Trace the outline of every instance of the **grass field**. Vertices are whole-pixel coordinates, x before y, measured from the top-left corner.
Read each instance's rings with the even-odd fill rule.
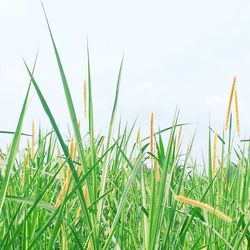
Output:
[[[9,147],[0,151],[0,249],[172,249],[250,249],[250,146],[248,141],[241,141],[240,145],[233,145],[234,128],[240,137],[236,86],[234,78],[224,130],[220,133],[208,128],[208,140],[207,161],[200,170],[192,158],[192,140],[189,145],[182,145],[182,130],[186,125],[178,123],[178,110],[170,126],[161,131],[154,130],[154,114],[150,116],[150,130],[147,138],[141,138],[137,125],[130,127],[122,127],[117,121],[116,116],[122,68],[121,62],[109,128],[106,135],[94,135],[94,126],[90,63],[88,65],[88,80],[84,87],[84,111],[88,125],[88,134],[82,133],[61,61],[50,28],[49,30],[67,102],[73,130],[70,138],[64,138],[46,101],[46,94],[42,93],[39,87],[39,80],[35,79],[35,62],[32,69],[25,63],[30,78],[30,82],[13,138]],[[43,108],[50,121],[52,130],[44,135],[41,127],[36,135],[33,122],[31,135],[22,135],[22,128],[31,86],[35,90]],[[30,139],[27,147],[19,149],[20,136],[26,136]],[[232,105],[237,112],[232,112]],[[136,138],[132,135],[137,134]]]

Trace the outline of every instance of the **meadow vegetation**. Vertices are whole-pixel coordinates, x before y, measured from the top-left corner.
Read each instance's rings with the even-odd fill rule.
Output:
[[[71,120],[72,135],[69,139],[63,136],[46,100],[46,94],[42,93],[39,86],[39,80],[34,77],[36,61],[31,69],[24,61],[30,81],[15,132],[9,147],[0,151],[0,249],[144,249],[148,250],[159,249],[250,249],[250,243],[250,147],[249,140],[242,140],[238,146],[233,143],[234,128],[240,138],[240,130],[236,78],[234,78],[224,127],[221,133],[208,128],[208,139],[207,162],[203,161],[203,168],[199,169],[196,163],[191,157],[193,140],[187,145],[182,145],[183,131],[186,125],[178,121],[179,112],[177,110],[171,124],[165,129],[159,131],[154,128],[154,113],[150,117],[150,130],[147,138],[142,138],[135,122],[132,127],[124,126],[117,122],[116,114],[119,94],[123,60],[118,73],[114,102],[107,133],[103,135],[95,135],[89,50],[88,51],[88,77],[84,84],[83,97],[85,120],[88,125],[88,133],[83,135],[63,67],[47,18],[46,18]],[[42,128],[38,129],[39,133],[35,135],[35,124],[32,123],[31,135],[22,134],[22,127],[29,98],[30,88],[34,88],[42,106],[51,124],[52,131],[46,133],[42,133]],[[20,150],[19,143],[21,136],[30,138],[26,148]],[[235,111],[231,111],[234,105]]]

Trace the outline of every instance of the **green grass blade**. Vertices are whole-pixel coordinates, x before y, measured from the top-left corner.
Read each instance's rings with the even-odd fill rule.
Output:
[[[123,64],[123,57],[120,66],[118,77],[116,88],[115,100],[114,101],[113,108],[111,116],[111,118],[109,126],[109,130],[108,135],[106,148],[109,148],[111,141],[114,127],[115,117],[116,112],[117,108],[119,94],[120,88],[121,76]],[[105,193],[105,189],[107,178],[109,165],[108,164],[110,160],[111,151],[105,158],[103,166],[102,176],[101,177],[100,192],[100,196],[101,196]],[[98,210],[97,219],[100,224],[102,210],[103,208],[103,198],[98,205]]]

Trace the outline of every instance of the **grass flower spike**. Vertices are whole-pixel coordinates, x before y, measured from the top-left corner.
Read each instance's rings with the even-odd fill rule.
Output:
[[[176,195],[175,198],[175,200],[179,201],[185,204],[200,208],[205,210],[213,214],[222,219],[228,223],[232,223],[232,219],[228,216],[224,214],[224,213],[213,207],[205,203],[189,198],[186,197],[182,195]]]
[[[228,128],[230,115],[231,111],[231,107],[234,94],[235,87],[236,81],[236,76],[234,76],[231,90],[229,99],[227,111],[226,116],[225,126],[225,130],[229,129]]]
[[[214,131],[213,144],[213,154],[212,169],[212,176],[214,177],[216,174],[216,168],[217,152],[217,135]]]

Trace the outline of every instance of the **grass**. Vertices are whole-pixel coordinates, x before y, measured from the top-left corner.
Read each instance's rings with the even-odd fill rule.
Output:
[[[94,136],[94,118],[89,50],[88,51],[88,80],[84,87],[84,112],[88,117],[88,134],[83,136],[74,107],[73,100],[56,44],[46,17],[53,48],[62,82],[74,133],[71,139],[64,138],[50,109],[34,75],[35,62],[32,71],[24,60],[24,64],[31,79],[13,138],[9,148],[0,152],[0,249],[177,249],[250,249],[250,201],[249,197],[250,187],[250,145],[248,140],[244,140],[237,148],[233,144],[233,117],[231,109],[233,97],[235,99],[236,119],[236,129],[239,136],[239,123],[238,100],[234,79],[226,119],[225,129],[220,133],[209,128],[208,141],[208,162],[203,164],[206,171],[201,171],[191,157],[193,139],[185,150],[182,144],[183,132],[185,125],[178,122],[178,111],[169,127],[161,131],[154,131],[154,115],[151,113],[149,137],[141,138],[139,128],[135,140],[133,136],[135,124],[130,128],[116,124],[116,113],[118,102],[123,63],[122,59],[118,74],[115,98],[107,135]],[[32,124],[32,135],[26,149],[19,149],[19,138],[28,134],[22,134],[22,127],[31,86],[35,90],[43,108],[50,121],[52,129],[49,133],[42,133],[40,127],[38,135],[35,135],[35,123]],[[219,157],[217,151],[220,146],[221,150]],[[163,134],[167,135],[164,140]]]

